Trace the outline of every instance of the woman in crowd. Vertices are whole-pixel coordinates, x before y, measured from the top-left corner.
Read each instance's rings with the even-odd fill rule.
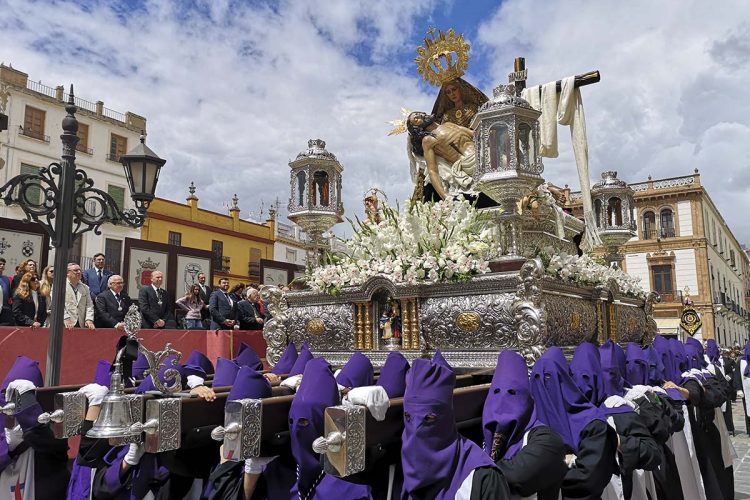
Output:
[[[40,294],[40,282],[36,274],[30,272],[23,275],[14,293],[12,310],[15,324],[18,326],[29,326],[33,328],[37,328],[45,324],[47,313],[46,298]]]
[[[49,326],[49,319],[51,316],[51,310],[52,298],[51,298],[54,273],[54,266],[51,265],[44,268],[40,281],[40,294],[45,297],[47,305],[47,321],[44,326]]]
[[[187,329],[203,329],[203,326],[201,312],[205,304],[200,296],[200,286],[197,284],[193,284],[188,292],[182,297],[176,300],[175,305],[181,310],[185,312],[185,321]]]
[[[13,278],[11,282],[11,296],[14,291],[19,285],[25,273],[37,273],[37,266],[36,262],[32,259],[28,259],[23,261],[17,266],[16,270],[16,274]]]
[[[229,295],[235,303],[239,302],[245,295],[246,285],[242,283],[238,283],[229,290]]]

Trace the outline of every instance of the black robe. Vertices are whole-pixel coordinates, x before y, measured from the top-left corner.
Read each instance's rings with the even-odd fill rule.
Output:
[[[67,465],[68,460],[67,456],[68,446],[67,439],[56,439],[49,425],[37,424],[30,427],[26,426],[27,422],[35,421],[37,416],[41,413],[41,408],[36,404],[32,407],[28,408],[23,412],[29,412],[34,418],[25,418],[21,423],[23,431],[23,440],[9,455],[12,460],[28,450],[32,450],[34,459],[34,483],[35,495],[37,499],[65,498],[70,475]]]
[[[624,498],[629,500],[632,496],[633,486],[633,472],[637,469],[653,471],[661,464],[662,456],[660,448],[646,426],[641,420],[640,416],[634,412],[612,414],[612,416],[620,441],[618,452],[620,467],[620,474],[622,482]]]
[[[600,420],[593,420],[581,431],[575,466],[568,470],[563,481],[562,490],[562,498],[567,499],[578,499],[595,500],[600,498],[602,493],[609,483],[613,474],[619,474],[619,468],[616,459],[618,440],[616,431],[605,422]]]
[[[522,496],[529,496],[536,493],[538,500],[557,500],[567,469],[565,462],[565,446],[560,436],[547,426],[540,426],[529,430],[527,444],[520,449],[511,459],[498,459],[497,464],[504,476],[512,492]]]
[[[691,379],[685,382],[682,386],[689,391],[689,403],[687,408],[693,435],[697,458],[703,480],[706,497],[712,499],[734,500],[733,471],[732,467],[725,468],[721,451],[721,439],[718,430],[713,421],[715,415],[714,408],[720,406],[723,400],[723,395],[710,386]]]

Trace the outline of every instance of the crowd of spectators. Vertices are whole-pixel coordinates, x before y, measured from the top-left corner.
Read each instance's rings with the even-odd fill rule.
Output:
[[[124,330],[124,317],[132,304],[137,304],[142,315],[142,328],[157,329],[171,329],[180,328],[202,330],[234,329],[261,330],[268,317],[267,308],[261,299],[257,287],[240,283],[230,288],[228,279],[222,277],[214,290],[206,281],[206,273],[200,273],[187,292],[173,303],[163,286],[164,274],[156,269],[150,274],[150,284],[140,288],[137,299],[132,299],[124,289],[124,278],[105,269],[105,254],[97,253],[93,258],[93,266],[83,271],[78,263],[68,263],[64,307],[64,323],[67,328],[112,328]],[[5,275],[6,260],[0,256],[0,326],[28,326],[34,328],[49,326],[53,289],[54,266],[46,266],[39,276],[37,263],[32,259],[25,260],[18,265],[13,276]]]

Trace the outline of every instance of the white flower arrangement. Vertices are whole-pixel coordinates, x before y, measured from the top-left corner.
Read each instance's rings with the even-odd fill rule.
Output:
[[[607,285],[612,278],[616,282],[621,292],[630,296],[645,299],[646,293],[640,284],[640,278],[633,277],[619,269],[609,267],[598,262],[587,254],[580,256],[567,254],[563,252],[556,253],[554,248],[548,247],[538,252],[548,275],[573,283],[592,286]]]
[[[307,281],[314,291],[337,294],[345,287],[360,285],[375,276],[383,276],[395,283],[416,285],[425,282],[462,281],[489,271],[489,260],[492,256],[493,240],[489,219],[478,211],[466,200],[446,200],[438,202],[415,203],[407,202],[401,211],[385,204],[380,211],[381,219],[378,224],[369,220],[350,222],[354,230],[354,238],[344,241],[347,251],[328,256],[330,264],[308,270]]]

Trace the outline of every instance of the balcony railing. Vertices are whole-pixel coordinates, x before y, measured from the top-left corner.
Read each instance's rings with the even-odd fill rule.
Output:
[[[657,234],[656,230],[652,229],[644,229],[642,233],[643,235],[643,239],[645,240],[649,240],[657,238]]]
[[[675,237],[675,229],[673,228],[662,228],[660,233],[660,237],[663,238],[670,238]]]
[[[19,134],[27,137],[42,141],[48,143],[50,142],[50,136],[44,134],[43,132],[32,129],[25,129],[21,126],[19,126]]]
[[[678,297],[673,293],[675,292],[660,292],[656,292],[659,293],[661,300],[662,303],[667,303],[676,302],[676,301]]]
[[[120,163],[120,156],[122,155],[109,153],[109,154],[106,155],[106,159],[113,162]]]
[[[93,150],[94,149],[85,147],[86,146],[79,142],[76,146],[76,151],[87,154],[88,155],[93,155]]]

